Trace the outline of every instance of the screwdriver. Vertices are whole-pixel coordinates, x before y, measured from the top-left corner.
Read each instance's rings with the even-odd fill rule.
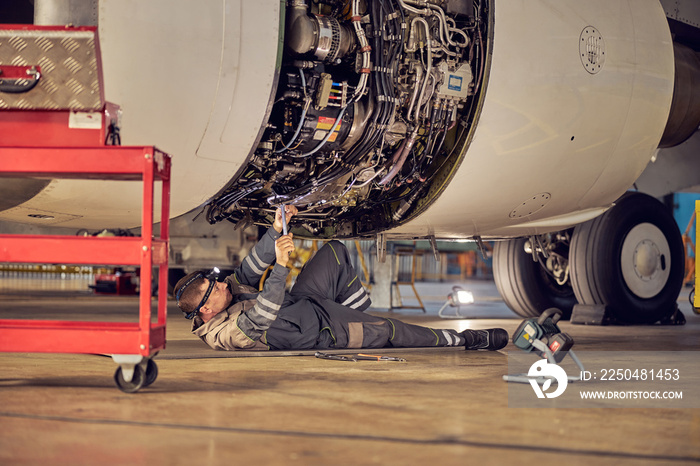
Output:
[[[365,360],[388,361],[392,361],[407,362],[404,358],[385,356],[374,355],[362,354],[357,354],[356,358],[359,360]]]
[[[286,205],[282,204],[280,207],[282,220],[283,234],[283,235],[287,235],[288,233],[288,229],[286,217]]]

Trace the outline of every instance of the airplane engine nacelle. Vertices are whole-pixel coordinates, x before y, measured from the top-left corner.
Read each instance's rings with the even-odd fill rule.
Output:
[[[275,206],[291,202],[301,210],[294,223],[295,233],[318,238],[372,236],[381,231],[395,237],[509,237],[559,230],[599,215],[637,179],[657,148],[668,119],[674,85],[674,51],[666,17],[657,0],[419,1],[245,1],[99,0],[99,22],[106,99],[123,108],[121,135],[124,144],[153,144],[173,155],[172,214],[179,215],[205,204],[207,220],[268,224]],[[96,228],[138,226],[139,190],[105,182],[53,180],[28,187],[0,212],[0,219],[37,224],[36,211],[54,216],[54,226]]]
[[[638,2],[494,2],[491,54],[484,83],[483,103],[461,164],[453,179],[425,214],[396,229],[399,234],[419,230],[440,237],[458,237],[466,231],[474,235],[505,237],[559,230],[597,216],[631,186],[652,157],[666,125],[673,89],[674,64],[672,42],[663,10],[656,0]]]

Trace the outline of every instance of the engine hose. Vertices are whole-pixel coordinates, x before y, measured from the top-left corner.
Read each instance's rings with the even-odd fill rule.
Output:
[[[275,150],[275,153],[279,153],[289,149],[296,140],[303,126],[305,118],[310,102],[307,98],[295,133],[289,143],[280,149]],[[304,91],[305,96],[306,94],[306,83],[304,74],[303,70],[299,67],[299,71],[302,83],[302,88]]]
[[[453,123],[448,129],[448,123],[450,123],[451,114],[449,112],[444,118],[445,121],[443,122],[441,132],[442,130],[442,135],[439,142],[437,146],[432,149],[432,155],[438,155],[444,143],[446,136],[447,132],[455,125]]]
[[[421,81],[423,73],[423,69],[421,67],[417,67],[416,69],[414,85],[412,96],[410,102],[407,113],[408,118],[410,119],[410,116],[413,111],[413,108],[417,98],[418,97],[419,87],[417,84]]]
[[[417,127],[406,142],[402,149],[401,148],[398,150],[402,150],[397,162],[395,163],[387,174],[381,181],[380,179],[379,185],[386,185],[393,180],[393,179],[403,166],[405,162],[408,155],[411,151],[415,142],[417,134]],[[396,153],[395,156],[396,159]]]
[[[416,23],[421,23],[425,29],[426,37],[426,41],[427,61],[426,65],[425,78],[422,85],[416,107],[415,117],[415,121],[418,122],[420,118],[420,111],[427,83],[432,71],[432,57],[430,33],[430,28],[426,20],[420,17],[415,17],[411,23],[411,27],[414,28]]]

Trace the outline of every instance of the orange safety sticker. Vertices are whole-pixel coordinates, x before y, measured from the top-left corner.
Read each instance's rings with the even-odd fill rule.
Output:
[[[330,130],[333,126],[336,120],[333,118],[326,117],[320,116],[317,123],[316,127],[317,129],[326,130]],[[339,122],[336,128],[336,132],[339,131],[342,124],[342,120],[341,122]]]
[[[313,136],[314,141],[315,140],[323,140],[328,133],[328,131],[320,130],[316,130]],[[338,135],[338,131],[336,131],[332,133],[328,139],[328,142],[335,142],[336,139]]]

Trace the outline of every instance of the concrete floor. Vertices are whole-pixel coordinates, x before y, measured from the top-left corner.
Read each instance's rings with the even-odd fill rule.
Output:
[[[109,358],[91,355],[0,353],[0,464],[104,465],[111,464],[184,464],[341,465],[396,464],[404,465],[523,464],[538,462],[549,464],[700,464],[700,396],[691,390],[680,408],[621,407],[607,408],[594,403],[582,408],[568,408],[564,403],[542,408],[509,407],[509,391],[514,386],[501,379],[508,371],[508,354],[523,353],[511,344],[500,352],[471,352],[455,349],[392,350],[386,354],[404,357],[408,362],[345,362],[316,359],[312,356],[258,357],[222,357],[189,334],[188,324],[171,301],[167,349],[156,358],[160,375],[154,384],[132,395],[118,391],[112,379],[116,365]],[[688,321],[686,326],[596,327],[561,325],[576,341],[574,348],[583,360],[588,351],[688,351],[700,351],[700,317],[691,312],[685,288],[678,301]],[[133,298],[95,297],[77,291],[67,297],[48,292],[28,294],[5,289],[0,297],[0,319],[17,317],[79,319],[89,312],[95,319],[135,319]],[[468,319],[440,320],[436,314],[452,284],[422,284],[419,289],[429,311],[410,310],[391,313],[392,317],[437,328],[485,328],[500,326],[512,332],[522,320],[507,310],[489,281],[462,284],[474,290],[478,304],[462,310]],[[372,311],[377,315],[390,316],[386,311]]]

